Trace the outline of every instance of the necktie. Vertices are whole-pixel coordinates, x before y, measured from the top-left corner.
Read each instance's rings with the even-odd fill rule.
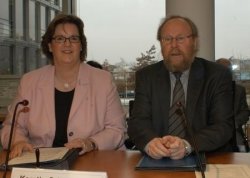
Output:
[[[172,106],[170,107],[169,114],[169,135],[172,135],[177,136],[183,138],[185,135],[185,127],[184,122],[182,117],[176,113],[177,108],[178,110],[177,103],[180,102],[185,106],[185,99],[184,90],[182,84],[180,80],[182,73],[174,73],[176,80],[175,86],[173,91],[173,95]]]

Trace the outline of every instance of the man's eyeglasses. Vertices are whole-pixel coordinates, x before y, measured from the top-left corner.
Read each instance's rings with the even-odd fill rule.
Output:
[[[176,43],[180,44],[184,42],[185,40],[186,39],[194,36],[191,34],[190,35],[184,36],[180,36],[174,37],[170,36],[162,37],[161,40],[163,43],[169,44],[173,42],[173,40],[176,40]]]
[[[69,40],[70,43],[79,43],[80,41],[80,36],[71,36],[67,38],[63,36],[56,36],[52,38],[56,43],[65,43],[67,39],[68,40]]]

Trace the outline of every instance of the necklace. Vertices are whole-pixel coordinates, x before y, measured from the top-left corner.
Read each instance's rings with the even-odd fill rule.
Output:
[[[56,76],[56,79],[61,86],[63,86],[63,88],[67,90],[68,89],[72,86],[73,86],[76,80],[75,80],[68,82],[64,81],[60,79]]]
[[[69,83],[65,83],[63,84],[64,88],[68,89],[70,86],[70,84]]]

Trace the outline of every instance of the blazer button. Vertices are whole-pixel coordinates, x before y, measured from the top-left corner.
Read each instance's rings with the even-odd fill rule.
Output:
[[[73,136],[74,134],[75,133],[71,132],[70,131],[69,136]]]

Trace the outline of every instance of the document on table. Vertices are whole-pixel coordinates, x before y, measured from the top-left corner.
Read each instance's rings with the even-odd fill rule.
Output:
[[[149,156],[145,155],[143,156],[136,166],[136,170],[163,170],[182,171],[192,171],[196,169],[199,169],[196,162],[197,158],[195,154],[190,154],[190,155],[183,158],[184,159],[175,160],[168,158],[170,157],[165,157],[161,159],[154,159]],[[201,153],[200,156],[203,166],[204,168],[206,164],[206,158],[204,153]]]
[[[250,165],[231,164],[230,164],[207,164],[205,175],[206,178],[249,178],[250,176]],[[202,178],[201,173],[195,170],[196,178]]]
[[[40,154],[40,162],[42,163],[44,162],[55,161],[63,158],[65,154],[69,151],[69,149],[65,147],[57,147],[53,148],[39,148]],[[21,156],[14,158],[10,160],[9,160],[8,164],[11,165],[15,165],[29,163],[35,163],[36,161],[36,159],[35,150],[32,152],[23,152]]]

